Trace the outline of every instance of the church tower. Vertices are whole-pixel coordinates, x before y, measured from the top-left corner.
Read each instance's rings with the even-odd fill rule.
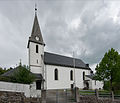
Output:
[[[42,36],[38,20],[37,15],[37,10],[35,7],[35,14],[33,26],[31,36],[29,38],[28,44],[28,48],[29,52],[28,50],[29,54],[29,64],[30,70],[32,73],[39,74],[43,74],[44,62],[44,46],[45,46]]]

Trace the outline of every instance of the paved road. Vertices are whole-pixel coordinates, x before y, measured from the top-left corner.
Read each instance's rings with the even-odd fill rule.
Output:
[[[71,93],[71,91],[57,90],[48,90],[46,93],[46,102],[49,103],[73,103],[73,97]]]

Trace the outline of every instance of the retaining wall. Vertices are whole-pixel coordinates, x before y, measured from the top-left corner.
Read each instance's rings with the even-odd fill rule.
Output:
[[[16,92],[12,92],[0,91],[0,103],[41,103],[41,98],[26,98],[24,95],[24,93]]]
[[[5,82],[0,81],[0,91],[12,92],[16,92],[25,93],[23,94],[27,97],[30,97],[30,85],[24,84],[15,83]]]

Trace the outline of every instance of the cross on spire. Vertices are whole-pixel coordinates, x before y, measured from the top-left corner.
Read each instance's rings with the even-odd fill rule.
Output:
[[[35,15],[37,12],[37,4],[35,2]]]

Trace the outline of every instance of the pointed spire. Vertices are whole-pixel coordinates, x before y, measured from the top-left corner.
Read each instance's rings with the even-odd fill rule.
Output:
[[[35,14],[33,26],[31,36],[29,39],[29,41],[30,41],[44,45],[45,45],[43,41],[42,35],[39,24],[37,16],[37,8],[35,3]],[[29,48],[29,44],[28,42],[28,46]]]

